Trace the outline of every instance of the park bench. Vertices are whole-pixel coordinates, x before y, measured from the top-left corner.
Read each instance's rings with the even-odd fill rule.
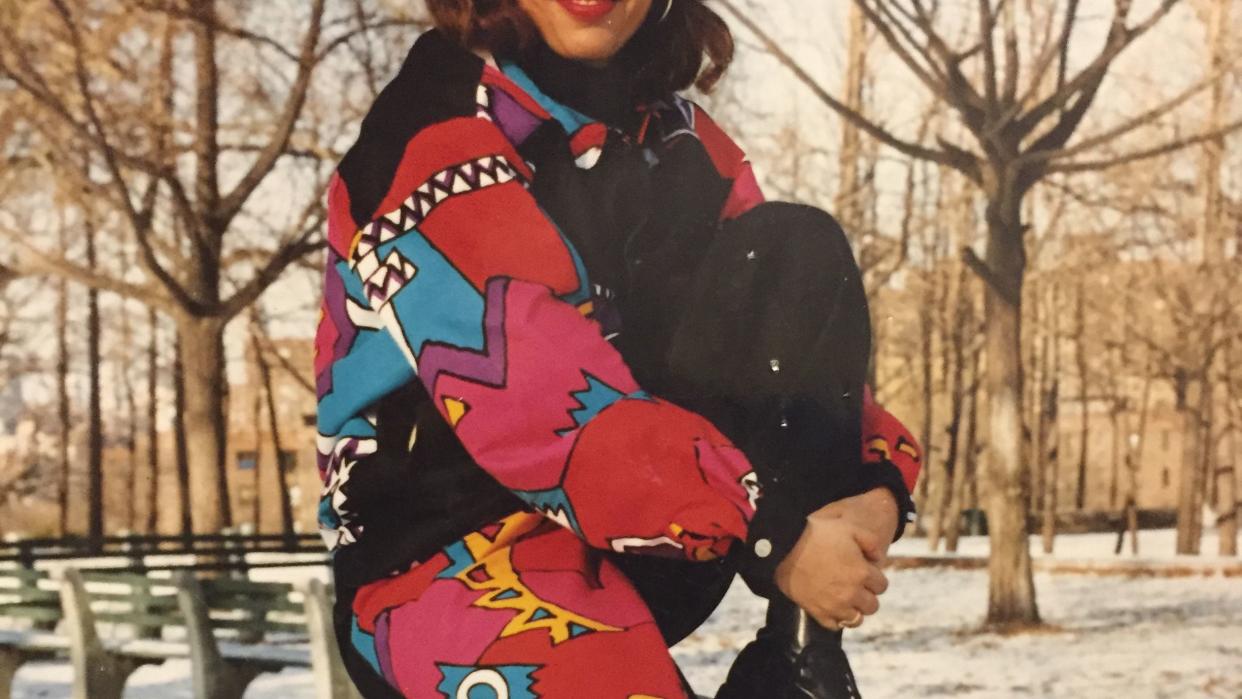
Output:
[[[70,569],[64,572],[61,590],[75,678],[75,699],[119,699],[126,678],[140,665],[187,657],[191,662],[193,694],[200,699],[240,699],[249,683],[260,674],[295,666],[312,670],[319,699],[343,699],[356,696],[340,662],[333,627],[328,588],[316,580],[297,591],[292,585],[225,578],[197,580],[190,571],[176,571],[168,581],[130,574],[85,573]],[[143,638],[141,633],[104,639],[98,632],[100,623],[144,629],[181,627],[182,638]]]
[[[227,532],[218,534],[174,535],[126,535],[106,537],[96,541],[81,537],[31,538],[6,538],[0,541],[0,564],[9,563],[26,568],[55,561],[83,567],[109,567],[122,564],[128,571],[165,570],[172,567],[222,571],[244,571],[251,568],[325,565],[328,557],[318,534],[244,534]],[[254,554],[281,554],[278,560],[259,562],[251,560]],[[193,559],[192,563],[168,564],[169,557],[183,557]],[[82,563],[87,559],[96,559],[90,563]]]
[[[68,638],[53,632],[62,615],[57,582],[49,578],[46,572],[20,568],[0,569],[0,620],[4,620],[0,632],[0,699],[7,699],[11,694],[11,685],[16,672],[24,663],[34,660],[45,660],[65,655],[69,648]]]
[[[0,632],[0,679],[6,696],[17,668],[28,660],[68,656],[73,667],[74,699],[119,699],[128,676],[141,666],[180,657],[191,660],[193,696],[203,699],[240,699],[247,685],[260,674],[290,667],[310,668],[319,699],[345,699],[357,696],[341,664],[332,625],[329,588],[316,580],[297,590],[292,585],[225,578],[198,580],[188,571],[175,571],[170,578],[153,578],[141,574],[65,569],[58,584],[41,571],[0,570],[0,618],[27,619],[30,628]],[[60,633],[51,632],[59,620]]]

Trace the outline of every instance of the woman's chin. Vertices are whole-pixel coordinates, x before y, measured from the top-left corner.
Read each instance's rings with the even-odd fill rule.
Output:
[[[548,44],[556,53],[566,59],[589,63],[598,63],[605,62],[612,58],[620,49],[616,35],[609,31],[592,27],[576,30],[566,36],[549,37]]]

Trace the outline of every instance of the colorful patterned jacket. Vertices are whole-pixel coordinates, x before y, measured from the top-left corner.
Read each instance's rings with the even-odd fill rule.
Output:
[[[542,512],[600,549],[671,554],[695,560],[718,558],[747,533],[758,495],[748,459],[706,420],[644,391],[612,340],[608,285],[589,282],[584,258],[528,191],[535,172],[522,152],[551,127],[563,129],[578,167],[591,168],[620,134],[549,99],[515,65],[478,59],[432,30],[418,40],[398,76],[380,96],[329,189],[329,245],[322,314],[316,344],[320,470],[324,483],[319,520],[343,584],[361,584],[421,559],[486,522],[526,506]],[[722,199],[712,205],[720,220],[735,217],[763,200],[745,155],[699,107],[679,97],[652,107],[644,130],[657,129],[660,145],[686,141],[708,156]],[[704,503],[719,503],[723,495],[733,506],[725,513]],[[918,466],[907,466],[907,489]]]

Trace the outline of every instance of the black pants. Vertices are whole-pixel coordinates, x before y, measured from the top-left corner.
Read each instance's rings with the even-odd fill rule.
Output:
[[[735,546],[733,555],[723,562],[700,564],[629,555],[614,557],[648,602],[670,646],[685,637],[710,616],[739,570],[753,590],[767,597],[776,593],[771,579],[776,565],[800,534],[805,516],[827,503],[869,489],[861,461],[861,399],[870,353],[870,320],[861,276],[844,233],[829,215],[809,207],[775,203],[762,205],[722,227],[707,251],[682,305],[667,351],[670,380],[661,395],[709,419],[748,454],[765,489],[747,546]],[[761,540],[768,540],[773,552],[761,559],[754,550]]]

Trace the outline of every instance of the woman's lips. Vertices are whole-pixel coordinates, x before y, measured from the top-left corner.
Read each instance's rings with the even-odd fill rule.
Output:
[[[587,22],[596,22],[611,12],[618,0],[558,0],[559,4],[568,12],[580,20]]]

